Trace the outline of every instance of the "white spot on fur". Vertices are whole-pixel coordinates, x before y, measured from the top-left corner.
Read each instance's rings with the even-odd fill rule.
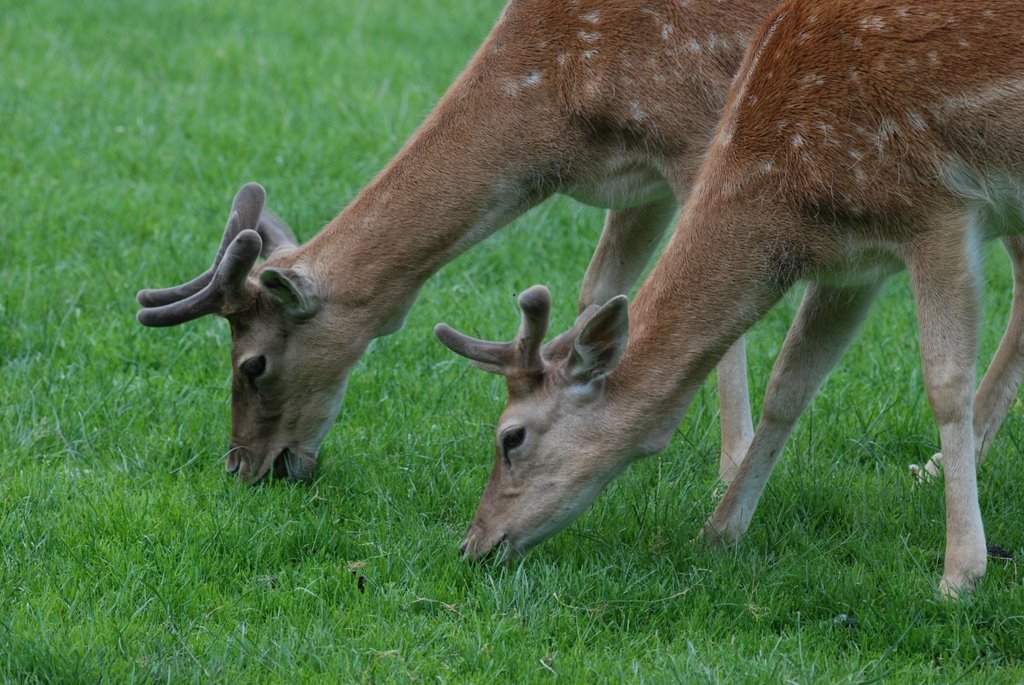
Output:
[[[534,86],[538,84],[542,81],[542,74],[539,72],[532,72],[522,79],[522,85],[527,87]]]
[[[800,148],[805,144],[805,140],[801,134],[797,133],[797,134],[793,135],[791,139],[792,146],[795,148]]]
[[[856,180],[860,183],[864,183],[867,179],[865,171],[859,167],[854,167],[854,176]]]
[[[600,20],[601,10],[595,10],[580,16],[580,19],[587,23],[594,24],[598,24]]]
[[[882,117],[877,134],[877,143],[880,149],[886,144],[890,142],[899,134],[900,130],[896,121],[889,117]]]
[[[802,84],[804,89],[814,86],[822,86],[825,82],[825,78],[817,74],[807,74],[802,80]]]
[[[558,64],[563,65],[566,63],[567,58],[567,54],[563,52],[564,53],[560,53],[557,57],[557,60]]]
[[[774,169],[774,161],[770,159],[767,159],[760,164],[759,169],[761,173],[766,175],[772,173]]]
[[[700,43],[694,38],[690,38],[687,42],[686,46],[689,51],[695,54],[698,54],[702,52],[702,47]]]
[[[634,100],[630,103],[630,110],[631,116],[635,121],[639,122],[644,120],[646,116],[645,112],[641,108],[638,101]]]
[[[932,65],[936,65],[940,63],[940,59],[938,51],[933,50],[928,53],[928,60]]]
[[[598,54],[597,50],[591,49],[593,50],[587,50],[581,53],[582,58],[586,60],[591,59]]]
[[[674,27],[671,24],[667,23],[662,27],[661,34],[662,40],[667,40],[671,36],[674,31]]]
[[[829,145],[838,145],[838,140],[832,136],[834,129],[832,125],[823,121],[815,122],[814,128],[820,132],[823,136],[825,143]]]
[[[602,34],[598,32],[579,31],[577,35],[583,40],[587,42],[595,42],[600,39]]]
[[[905,116],[907,120],[914,129],[918,131],[925,131],[928,127],[927,123],[922,115],[917,111],[912,109],[906,111]]]
[[[871,30],[880,31],[885,29],[886,23],[882,17],[878,16],[863,17],[858,23],[861,29],[864,30]]]

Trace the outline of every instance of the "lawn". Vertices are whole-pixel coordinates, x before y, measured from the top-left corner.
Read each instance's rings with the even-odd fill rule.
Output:
[[[430,332],[440,319],[484,337],[507,338],[518,323],[514,293],[541,281],[555,294],[554,330],[571,323],[579,283],[601,227],[602,212],[562,199],[551,200],[444,269],[427,284],[402,333],[380,340],[353,373],[344,411],[325,442],[315,483],[240,487],[224,473],[222,458],[229,434],[229,342],[226,322],[210,318],[172,329],[146,330],[134,321],[136,289],[179,282],[206,267],[218,243],[231,196],[242,183],[256,179],[268,189],[269,203],[305,240],[342,208],[395,152],[472,54],[501,10],[501,0],[333,0],[302,3],[6,0],[0,16],[0,440],[0,677],[11,682],[545,682],[870,682],[1024,682],[1024,405],[1016,402],[979,476],[988,540],[1015,554],[1016,561],[993,561],[978,594],[953,603],[937,595],[944,539],[942,486],[915,486],[906,465],[924,462],[938,446],[920,377],[914,313],[905,275],[892,279],[861,335],[797,427],[745,541],[736,550],[712,551],[694,539],[719,497],[717,403],[712,383],[699,395],[668,450],[633,467],[571,528],[510,566],[462,564],[455,553],[490,469],[493,422],[504,401],[504,384],[447,353]],[[794,291],[749,334],[749,355],[755,408],[800,293]],[[983,359],[992,356],[1009,309],[1011,282],[1006,255],[995,245],[988,250]]]

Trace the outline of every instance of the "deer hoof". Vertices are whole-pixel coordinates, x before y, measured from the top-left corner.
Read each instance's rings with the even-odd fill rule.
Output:
[[[931,479],[938,478],[942,470],[942,453],[935,453],[924,467],[925,477],[927,479]]]

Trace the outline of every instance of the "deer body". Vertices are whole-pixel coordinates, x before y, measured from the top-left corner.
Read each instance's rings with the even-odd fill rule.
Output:
[[[462,549],[467,556],[478,557],[502,543],[523,550],[569,524],[630,461],[662,448],[702,382],[727,349],[798,280],[809,280],[805,298],[773,370],[757,431],[731,485],[704,530],[713,542],[736,540],[745,532],[768,477],[796,421],[857,330],[886,275],[908,268],[918,306],[925,385],[940,434],[947,503],[947,547],[941,589],[950,595],[971,588],[986,568],[985,540],[977,494],[976,461],[1002,418],[1024,372],[1022,309],[1015,304],[1010,326],[989,373],[973,400],[980,283],[978,248],[984,240],[1006,235],[1020,291],[1024,260],[1024,6],[1010,1],[898,3],[881,0],[793,0],[768,19],[750,45],[702,167],[667,248],[628,310],[623,296],[583,312],[574,328],[534,354],[533,362],[498,365],[509,377],[509,404],[501,418],[496,464]],[[438,335],[456,351],[478,360],[486,348],[443,327]],[[531,291],[525,305],[544,311],[545,292]],[[542,337],[546,316],[533,328],[523,339]]]
[[[140,293],[140,320],[148,325],[173,325],[205,313],[221,313],[230,320],[233,339],[232,447],[226,466],[251,483],[270,471],[299,479],[312,476],[320,443],[339,410],[348,373],[373,337],[398,330],[422,283],[446,263],[553,193],[564,193],[612,210],[580,293],[581,308],[627,291],[639,276],[676,209],[676,198],[685,198],[749,35],[777,3],[773,0],[731,2],[658,0],[640,4],[626,0],[513,0],[466,69],[393,161],[333,221],[301,247],[259,221],[264,194],[255,188],[243,189],[233,210],[242,218],[226,236],[220,252],[225,260],[243,264],[233,268],[234,283],[219,274],[220,255],[210,272],[183,287]],[[719,379],[723,403],[723,470],[732,471],[751,434],[742,345],[738,345]]]

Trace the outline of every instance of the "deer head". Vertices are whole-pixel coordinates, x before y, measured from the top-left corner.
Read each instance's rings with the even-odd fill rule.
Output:
[[[137,314],[141,324],[153,327],[174,326],[213,313],[229,320],[232,337],[232,437],[225,468],[244,482],[256,482],[273,468],[275,476],[301,480],[313,476],[320,442],[338,411],[347,376],[344,356],[329,348],[330,336],[323,333],[330,324],[321,310],[321,300],[315,280],[301,267],[292,268],[290,257],[298,243],[286,225],[264,208],[265,193],[262,187],[252,182],[242,187],[235,197],[221,244],[212,267],[195,279],[176,287],[138,292],[138,301],[144,308]],[[255,264],[260,256],[267,260],[261,265]]]
[[[622,357],[628,337],[627,298],[621,294],[601,306],[591,306],[581,312],[573,327],[543,346],[552,301],[545,287],[537,285],[520,294],[522,321],[516,338],[508,343],[487,342],[468,337],[441,323],[434,330],[441,343],[486,371],[506,376],[509,399],[497,426],[494,465],[475,516],[460,549],[465,558],[479,558],[501,546],[503,554],[522,552],[568,526],[624,467],[613,418],[608,415],[607,378]]]

